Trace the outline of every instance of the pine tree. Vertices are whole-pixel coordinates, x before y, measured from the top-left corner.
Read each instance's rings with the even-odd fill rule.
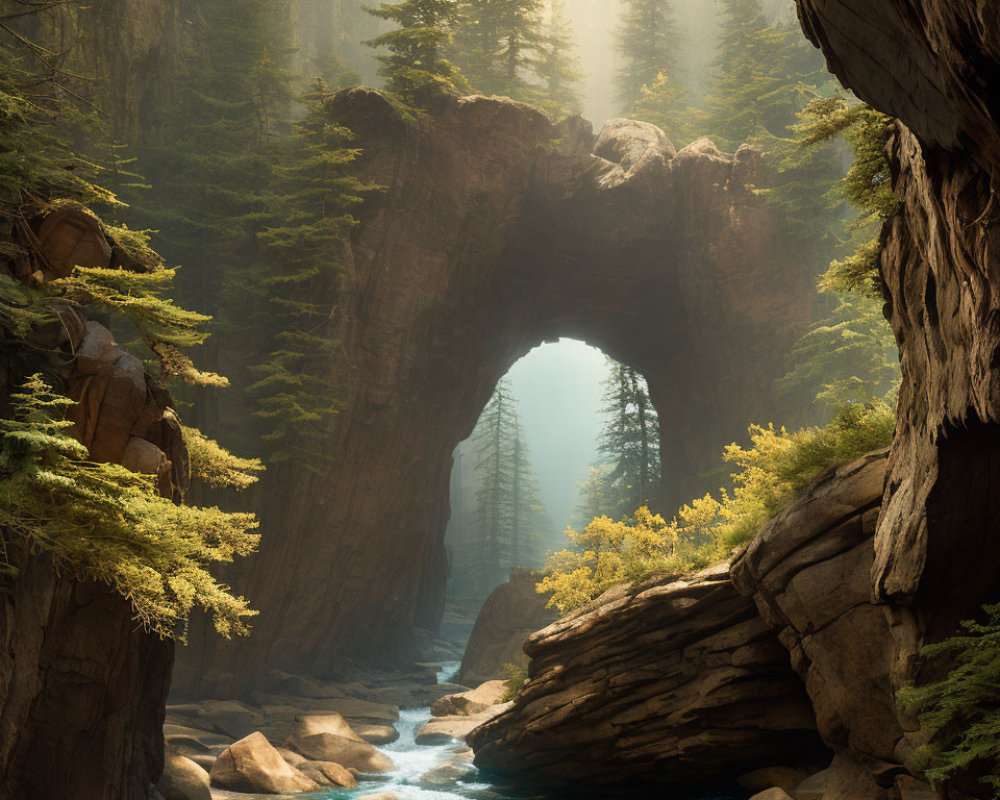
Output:
[[[422,105],[437,93],[456,93],[467,89],[467,83],[459,71],[445,58],[445,52],[452,40],[452,29],[458,14],[457,0],[402,0],[367,9],[373,16],[397,24],[398,28],[368,40],[366,44],[374,48],[383,48],[389,52],[377,56],[381,66],[379,74],[386,79],[388,90],[410,103]]]
[[[616,46],[623,63],[616,77],[619,107],[622,114],[631,115],[643,97],[645,89],[652,87],[664,75],[664,81],[670,81],[677,72],[675,53],[678,42],[678,36],[670,11],[670,0],[625,0],[617,33]]]
[[[548,45],[543,28],[543,0],[464,0],[455,39],[456,59],[476,90],[485,94],[506,96],[528,102],[538,102],[542,97],[539,85],[530,79],[538,77],[545,51]]]
[[[611,465],[608,476],[613,498],[611,505],[617,518],[625,517],[641,507],[650,505],[658,490],[661,478],[659,440],[659,420],[649,396],[644,378],[632,368],[613,362],[606,381],[605,412],[608,418],[599,444],[600,449]]]
[[[249,368],[256,380],[247,390],[258,398],[257,416],[271,423],[262,437],[272,445],[271,461],[296,458],[309,465],[324,461],[323,443],[339,407],[336,378],[331,373],[332,358],[337,348],[332,324],[337,281],[343,271],[340,256],[347,231],[355,223],[350,211],[368,188],[351,175],[351,165],[358,152],[348,147],[350,131],[331,120],[327,107],[331,94],[323,79],[317,79],[301,99],[307,114],[278,148],[269,215],[277,223],[258,234],[263,256],[251,285],[258,311],[251,323],[265,359]]]
[[[759,0],[723,0],[724,9],[720,29],[719,49],[706,102],[708,109],[707,127],[720,146],[735,148],[753,136],[766,132],[781,137],[795,120],[795,113],[802,104],[800,96],[802,84],[814,84],[822,66],[817,56],[801,46],[801,34],[793,24],[769,25]]]
[[[543,84],[542,96],[545,108],[559,114],[579,113],[581,109],[581,99],[577,88],[583,77],[572,24],[567,17],[563,0],[551,0],[548,17],[543,34],[542,46],[534,69]]]
[[[513,491],[515,472],[513,461],[516,419],[514,407],[515,401],[505,380],[501,380],[479,422],[474,438],[476,449],[476,467],[481,483],[476,495],[477,518],[483,555],[479,570],[485,580],[494,585],[503,581],[507,539],[513,527],[510,499]]]

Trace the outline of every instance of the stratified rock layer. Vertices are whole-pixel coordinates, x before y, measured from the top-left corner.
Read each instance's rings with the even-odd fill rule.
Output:
[[[818,478],[791,506],[767,524],[732,566],[732,580],[739,591],[753,598],[763,619],[779,633],[779,638],[791,653],[792,665],[801,676],[816,716],[818,729],[826,744],[849,760],[882,766],[897,761],[896,747],[903,734],[897,715],[891,678],[893,659],[890,607],[872,602],[870,577],[874,556],[873,542],[886,473],[886,452],[879,452],[831,470]]]
[[[342,261],[349,269],[330,336],[342,343],[343,360],[332,367],[345,382],[328,475],[288,464],[270,471],[260,496],[283,499],[264,508],[261,552],[237,586],[262,612],[247,643],[221,644],[195,630],[177,682],[182,691],[230,697],[273,668],[329,675],[342,655],[360,660],[387,659],[405,651],[412,626],[434,628],[441,614],[446,571],[444,546],[452,452],[468,436],[501,375],[534,345],[563,336],[584,339],[646,374],[655,406],[672,424],[662,429],[668,505],[704,488],[697,477],[716,463],[720,447],[744,433],[747,420],[781,417],[775,382],[785,371],[784,355],[809,321],[814,292],[807,258],[786,243],[772,207],[754,190],[768,181],[753,147],[726,156],[704,139],[677,153],[661,131],[643,122],[610,122],[596,143],[586,123],[574,119],[557,128],[529,107],[496,98],[446,98],[420,123],[404,122],[381,94],[353,89],[337,96],[330,111],[356,133],[362,176],[384,187],[361,209],[362,220]]]
[[[621,783],[698,783],[702,786],[765,766],[815,762],[824,753],[807,696],[774,630],[761,619],[752,601],[738,593],[729,578],[727,565],[681,580],[673,580],[633,593],[616,593],[532,636],[524,648],[531,659],[530,679],[510,710],[470,734],[478,766],[516,778],[578,788]]]

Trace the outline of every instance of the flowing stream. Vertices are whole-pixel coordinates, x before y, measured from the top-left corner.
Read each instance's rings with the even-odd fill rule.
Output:
[[[418,731],[431,717],[430,707],[401,711],[396,727],[401,737],[396,742],[378,748],[394,761],[396,769],[392,772],[373,780],[360,781],[357,787],[349,790],[339,789],[313,795],[316,800],[349,800],[366,795],[384,792],[393,792],[403,800],[508,800],[507,795],[496,792],[493,786],[478,779],[478,771],[472,765],[456,764],[464,773],[460,779],[446,786],[421,785],[422,779],[431,770],[452,759],[461,743],[454,742],[437,745],[419,745],[414,741]],[[447,682],[460,666],[457,662],[445,662],[438,679]]]

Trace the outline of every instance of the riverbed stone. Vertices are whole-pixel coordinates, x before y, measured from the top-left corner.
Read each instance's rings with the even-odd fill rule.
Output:
[[[271,793],[315,791],[320,788],[317,783],[286,762],[278,752],[261,733],[256,732],[230,746],[219,756],[210,773],[211,784],[220,788],[249,793]]]
[[[499,704],[506,690],[506,683],[502,680],[496,680],[483,683],[475,689],[457,694],[446,695],[435,702],[431,707],[431,712],[434,717],[453,716],[470,716],[481,713],[493,706]]]
[[[383,792],[362,796],[356,800],[401,800],[400,796],[393,792]]]
[[[258,729],[264,719],[263,714],[257,709],[235,700],[207,700],[200,704],[198,715],[200,720],[209,725],[216,731],[235,738],[241,738]]]
[[[391,771],[395,768],[393,762],[385,755],[368,743],[330,733],[318,733],[306,736],[292,737],[286,742],[286,746],[311,760],[318,761],[332,761],[362,773],[382,773]]]
[[[398,740],[400,735],[396,728],[388,725],[357,724],[352,726],[355,732],[365,741],[374,745],[383,745],[390,744]]]
[[[334,712],[319,714],[306,714],[297,716],[291,738],[297,739],[324,733],[336,735],[358,742],[364,742],[363,738],[358,735],[339,713]]]
[[[210,779],[207,771],[192,760],[182,755],[168,751],[165,755],[163,773],[158,782],[156,788],[165,800],[211,800]]]
[[[340,764],[328,761],[304,761],[296,767],[301,772],[321,786],[335,786],[347,788],[354,788],[357,784],[357,780],[349,770]]]
[[[454,740],[465,741],[467,735],[511,707],[511,703],[492,706],[477,714],[465,716],[456,716],[434,717],[419,730],[415,740],[418,745],[432,745],[443,744]]]
[[[794,800],[786,791],[779,787],[772,787],[752,796],[749,800]]]

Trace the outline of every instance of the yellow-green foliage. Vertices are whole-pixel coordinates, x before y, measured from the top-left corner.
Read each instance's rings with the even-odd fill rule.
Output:
[[[528,671],[524,664],[505,663],[501,668],[505,676],[505,688],[504,692],[499,699],[499,703],[506,703],[515,700],[526,683],[528,679]]]
[[[732,474],[733,489],[721,489],[716,496],[709,494],[681,508],[669,523],[641,507],[632,518],[617,523],[606,516],[597,518],[581,534],[569,529],[566,534],[577,548],[552,554],[547,567],[548,576],[537,585],[540,593],[552,592],[550,604],[564,612],[582,606],[616,584],[641,580],[655,575],[701,567],[726,558],[733,549],[749,542],[765,522],[779,512],[825,468],[890,444],[896,423],[892,407],[878,399],[868,404],[847,404],[829,425],[794,431],[752,425],[749,430],[752,446],[747,449],[733,443],[726,448],[723,459],[737,468]]]
[[[192,477],[214,488],[233,488],[239,490],[245,489],[258,481],[258,473],[264,471],[264,464],[258,459],[247,459],[238,457],[228,452],[215,441],[207,437],[195,428],[183,427],[184,438],[189,454]]]
[[[77,267],[70,276],[53,282],[50,289],[62,292],[70,299],[84,306],[117,311],[132,321],[148,347],[157,355],[164,375],[178,378],[191,385],[228,387],[228,380],[220,375],[196,369],[191,360],[181,349],[201,345],[209,336],[204,327],[212,318],[180,307],[163,294],[172,287],[176,271],[157,264],[150,272],[136,272],[122,269]],[[129,232],[133,237],[130,247],[146,246],[140,234]]]
[[[653,514],[645,506],[638,509],[631,518],[617,522],[606,516],[595,518],[581,533],[567,528],[566,535],[577,548],[551,554],[547,569],[549,574],[537,585],[539,593],[552,593],[548,605],[564,612],[581,606],[616,584],[640,578],[649,571],[650,565],[657,564],[674,554],[677,541],[676,535],[661,516]]]
[[[923,649],[925,657],[947,657],[954,660],[954,667],[944,679],[921,687],[909,687],[900,693],[900,703],[908,711],[919,714],[920,727],[932,733],[929,743],[919,750],[927,776],[936,784],[945,784],[957,775],[969,771],[986,775],[980,780],[992,788],[994,799],[1000,797],[1000,649],[1000,605],[986,606],[987,622],[966,621],[962,625],[966,633]]]
[[[208,565],[251,554],[258,542],[254,515],[178,505],[156,494],[151,479],[116,465],[90,462],[86,448],[66,433],[71,424],[62,418],[72,400],[56,395],[37,374],[10,397],[14,418],[0,420],[0,529],[5,537],[23,537],[34,552],[48,552],[60,573],[78,580],[97,580],[110,585],[131,602],[138,620],[162,636],[176,636],[178,626],[196,606],[207,610],[221,635],[245,634],[251,612],[243,598],[235,596],[209,573]]]

